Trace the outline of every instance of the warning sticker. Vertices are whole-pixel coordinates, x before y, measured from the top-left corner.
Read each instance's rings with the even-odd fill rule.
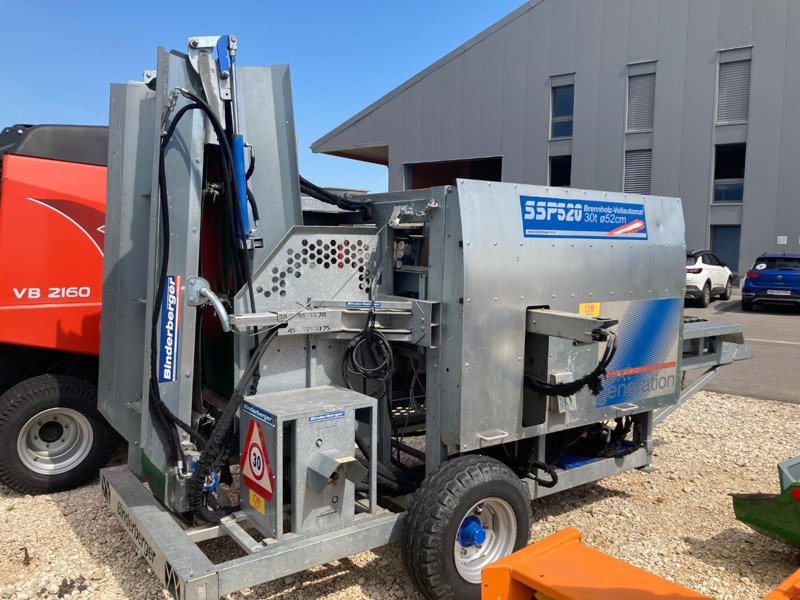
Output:
[[[243,449],[240,464],[242,477],[248,488],[256,492],[267,501],[271,501],[275,485],[275,479],[273,474],[261,425],[257,421],[251,420]]]

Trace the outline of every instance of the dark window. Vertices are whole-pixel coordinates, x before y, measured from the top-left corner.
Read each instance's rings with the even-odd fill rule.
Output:
[[[780,257],[761,257],[756,260],[752,268],[754,270],[761,270],[765,269],[772,270],[800,270],[800,258],[785,256]],[[759,265],[766,265],[759,269]]]
[[[743,202],[743,195],[746,153],[746,144],[728,144],[716,146],[715,151],[714,182],[713,202]]]
[[[563,156],[554,156],[550,157],[550,185],[560,187],[569,187],[571,184],[571,155],[567,155]]]
[[[410,170],[410,189],[420,189],[443,185],[448,185],[458,178],[474,179],[489,181],[500,181],[502,174],[502,158],[490,158],[413,164],[408,166]]]
[[[692,266],[696,265],[697,257],[693,255],[687,255],[686,260],[686,266]]]
[[[552,119],[551,138],[572,137],[573,129],[574,91],[574,85],[552,87]]]
[[[715,255],[711,253],[707,253],[705,256],[704,262],[709,265],[714,266],[720,266],[720,262]]]

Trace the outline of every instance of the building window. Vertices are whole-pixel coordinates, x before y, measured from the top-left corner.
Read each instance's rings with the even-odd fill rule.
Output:
[[[573,131],[574,86],[575,85],[565,85],[552,88],[552,113],[551,138],[565,138],[572,137]]]
[[[714,203],[735,202],[743,202],[743,197],[746,149],[746,143],[736,144],[716,145],[715,153],[713,199]]]
[[[638,150],[626,151],[625,156],[624,192],[629,193],[646,194],[650,194],[651,188],[652,150]]]
[[[571,184],[571,155],[566,155],[562,156],[554,156],[550,157],[550,171],[549,182],[551,186],[560,187],[569,187]]]
[[[719,79],[717,103],[717,113],[716,124],[740,123],[748,121],[750,88],[751,60],[740,60],[738,61],[719,63]]]
[[[648,74],[632,75],[628,79],[628,94],[626,131],[631,132],[640,132],[653,131],[655,91],[655,73],[646,73]]]

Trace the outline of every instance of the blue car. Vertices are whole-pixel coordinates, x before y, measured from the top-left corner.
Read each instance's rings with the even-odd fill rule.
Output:
[[[792,254],[766,253],[757,258],[753,266],[747,273],[742,283],[742,294],[741,307],[743,311],[751,311],[756,304],[774,303],[800,305],[800,254]]]

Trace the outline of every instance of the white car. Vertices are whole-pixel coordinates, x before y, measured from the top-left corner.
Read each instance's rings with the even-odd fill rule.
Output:
[[[732,290],[733,274],[724,261],[708,250],[699,250],[687,254],[686,267],[686,291],[685,298],[696,301],[698,306],[707,307],[714,296],[719,296],[720,299],[727,300],[731,298]]]

